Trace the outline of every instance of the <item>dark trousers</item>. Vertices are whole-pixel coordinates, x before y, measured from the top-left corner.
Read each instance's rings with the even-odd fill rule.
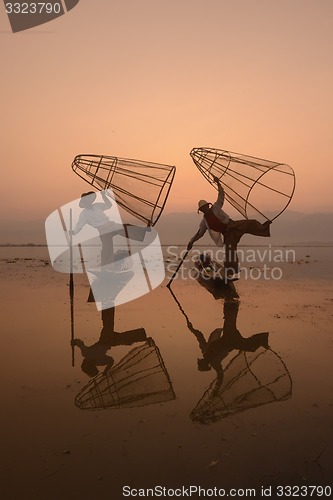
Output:
[[[262,224],[256,220],[250,219],[251,220],[243,219],[245,220],[233,221],[229,221],[227,228],[224,234],[225,256],[225,268],[228,274],[232,275],[239,272],[239,263],[237,253],[237,246],[241,238],[245,234],[250,234],[258,236],[269,237],[270,235],[270,229],[268,224]]]

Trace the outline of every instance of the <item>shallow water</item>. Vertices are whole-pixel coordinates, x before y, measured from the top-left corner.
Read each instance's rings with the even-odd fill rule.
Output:
[[[81,369],[83,358],[79,347],[75,347],[75,366],[71,367],[72,361],[68,276],[53,271],[47,260],[46,248],[10,249],[1,248],[0,265],[5,285],[2,292],[2,427],[5,431],[2,441],[1,476],[6,498],[74,498],[121,498],[124,484],[139,488],[161,485],[168,487],[196,485],[208,488],[256,488],[259,496],[260,486],[295,485],[332,485],[333,444],[332,439],[333,387],[332,346],[333,290],[331,248],[298,249],[296,262],[284,263],[282,280],[242,279],[234,285],[240,300],[223,288],[218,299],[193,279],[176,279],[172,287],[174,297],[165,286],[160,286],[148,295],[117,308],[113,331],[112,321],[107,324],[106,336],[117,344],[104,351],[115,362],[110,372],[114,383],[110,391],[99,397],[100,406],[115,405],[93,411],[80,409],[75,403],[91,379]],[[89,289],[86,277],[77,275],[75,279],[75,336],[90,347],[100,339],[103,321],[94,304],[86,302]],[[211,370],[198,371],[198,359],[202,359],[211,333],[208,349]],[[136,364],[129,363],[134,351],[141,353]],[[141,355],[146,345],[150,346],[149,356]],[[259,333],[263,335],[249,342],[243,341]],[[124,367],[119,368],[119,362],[125,357]],[[90,397],[90,404],[96,404],[96,398]],[[124,337],[114,337],[114,330]],[[105,368],[103,364],[97,367],[100,372]]]

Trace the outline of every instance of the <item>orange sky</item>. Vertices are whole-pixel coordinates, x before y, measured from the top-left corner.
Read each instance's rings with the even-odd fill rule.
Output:
[[[1,147],[3,182],[0,217],[8,219],[31,219],[44,218],[57,207],[79,196],[89,186],[71,172],[70,165],[75,155],[85,153],[106,154],[177,165],[176,179],[166,208],[168,212],[195,210],[198,198],[210,198],[216,195],[197,170],[189,156],[192,147],[206,146],[225,149],[291,164],[297,173],[297,190],[290,209],[310,212],[333,210],[332,194],[333,54],[333,2],[329,0],[135,0],[81,0],[76,8],[53,22],[26,32],[12,34],[3,5],[0,5],[1,115],[2,126]]]

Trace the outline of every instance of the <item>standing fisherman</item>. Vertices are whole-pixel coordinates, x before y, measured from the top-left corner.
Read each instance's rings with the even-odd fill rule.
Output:
[[[113,240],[112,238],[115,234],[115,229],[124,229],[121,225],[112,222],[105,212],[112,207],[112,202],[108,197],[106,191],[101,191],[103,202],[101,203],[95,202],[96,197],[96,193],[92,191],[81,194],[81,199],[78,206],[83,209],[81,212],[78,221],[73,230],[72,233],[74,235],[78,234],[86,224],[93,227],[98,230],[102,244],[101,259],[101,265],[107,264],[113,261]]]

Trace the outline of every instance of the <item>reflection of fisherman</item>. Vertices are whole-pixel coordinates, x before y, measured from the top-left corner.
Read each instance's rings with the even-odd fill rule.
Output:
[[[196,234],[192,237],[188,244],[187,249],[190,250],[195,242],[198,240],[208,231],[211,237],[217,246],[222,246],[222,234],[224,238],[225,252],[225,267],[231,274],[239,272],[239,268],[237,254],[237,245],[244,234],[252,234],[258,236],[270,237],[270,227],[271,221],[267,221],[262,224],[256,220],[248,220],[248,219],[233,221],[222,209],[224,201],[224,190],[218,178],[214,176],[214,180],[218,186],[218,197],[216,202],[212,205],[208,202],[204,200],[200,200],[198,204],[198,211],[203,212],[203,218],[200,224],[199,229]]]
[[[94,344],[87,347],[81,339],[74,339],[71,344],[80,348],[83,359],[81,366],[82,371],[92,378],[99,373],[98,367],[104,366],[104,373],[110,370],[114,363],[113,358],[106,353],[114,346],[127,345],[131,345],[136,342],[146,341],[146,333],[144,328],[139,328],[123,332],[115,332],[114,328],[115,316],[115,308],[110,308],[102,311],[102,315],[103,327],[101,331],[99,340]]]
[[[99,373],[98,366],[105,366],[104,373],[111,369],[114,363],[114,359],[106,354],[110,347],[109,345],[104,343],[100,340],[94,344],[90,346],[86,346],[81,339],[75,339],[72,343],[72,345],[78,346],[84,359],[83,360],[81,366],[82,371],[91,377],[95,376]]]
[[[236,324],[237,316],[239,308],[239,301],[224,301],[224,323],[222,328],[215,329],[210,335],[208,341],[206,341],[202,332],[194,328],[192,324],[188,321],[187,325],[190,330],[196,337],[198,341],[203,357],[198,360],[198,369],[201,371],[209,371],[212,367],[216,372],[220,381],[223,377],[223,373],[222,362],[232,350],[237,350],[254,352],[261,346],[268,349],[268,332],[259,333],[245,339],[238,330]]]

